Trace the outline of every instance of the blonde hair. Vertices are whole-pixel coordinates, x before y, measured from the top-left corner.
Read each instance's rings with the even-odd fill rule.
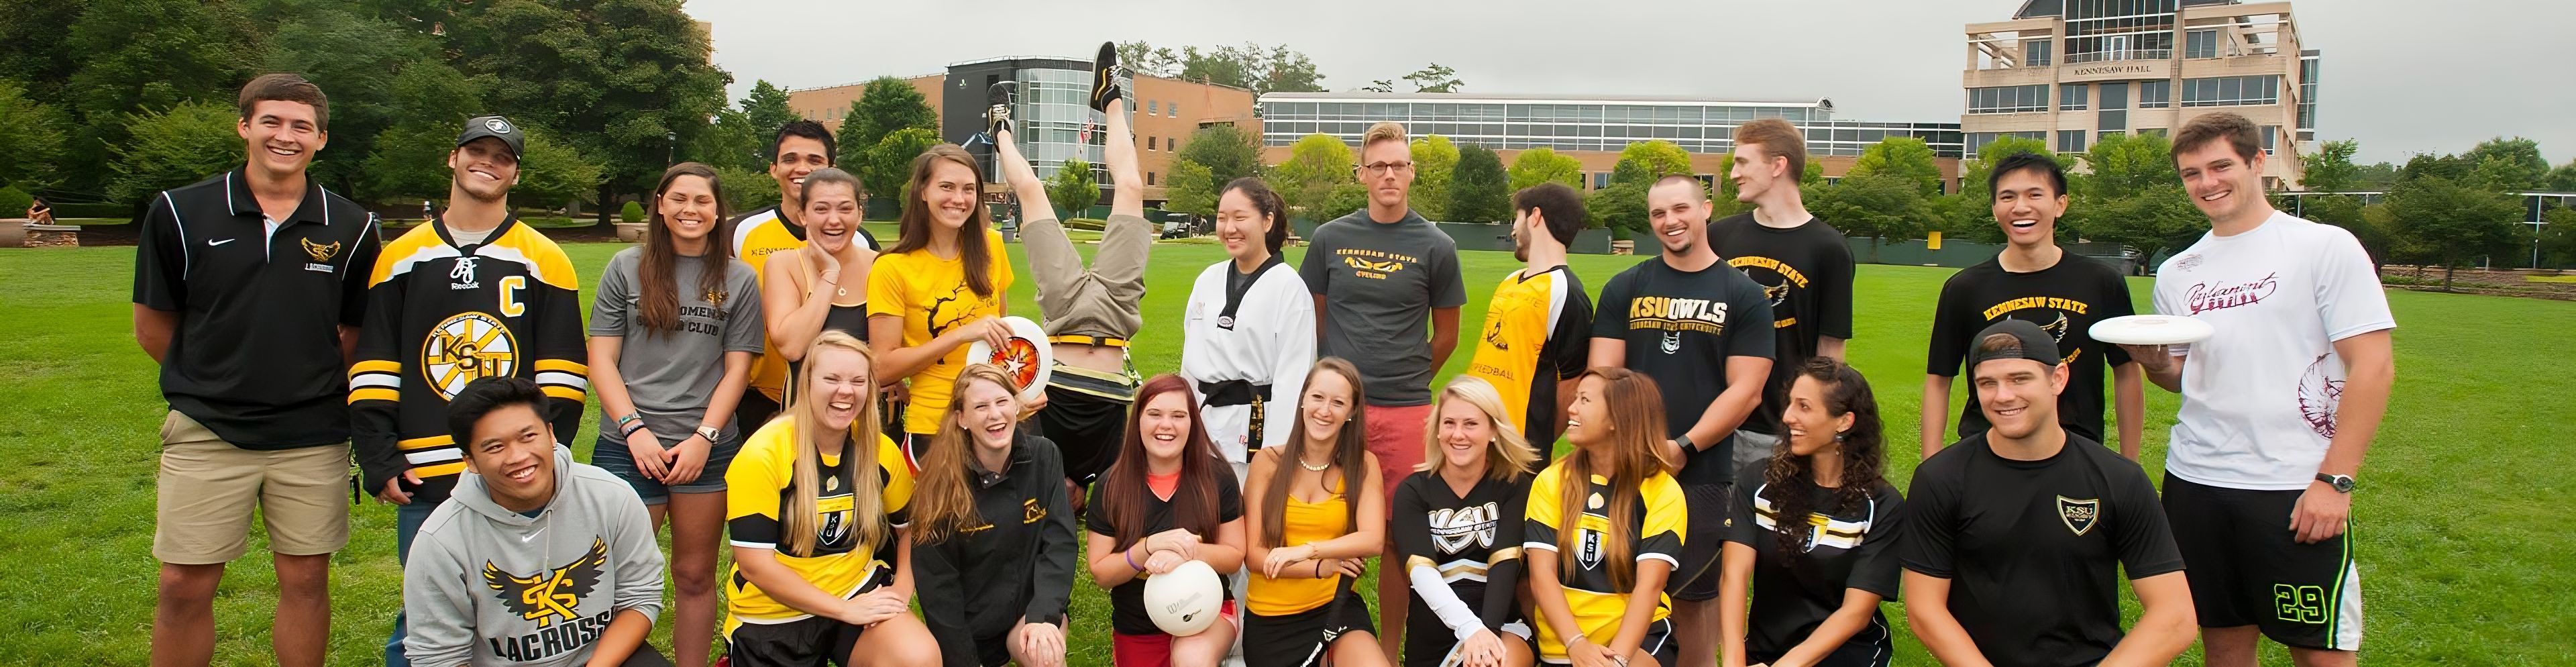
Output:
[[[1363,152],[1367,147],[1382,141],[1393,141],[1404,146],[1409,150],[1409,140],[1406,129],[1401,123],[1390,121],[1380,121],[1370,126],[1364,134],[1362,146]]]
[[[1436,398],[1432,408],[1432,417],[1426,424],[1424,442],[1424,462],[1416,466],[1416,470],[1439,474],[1448,466],[1439,441],[1440,411],[1453,400],[1475,408],[1493,425],[1496,436],[1487,443],[1486,476],[1497,481],[1510,482],[1530,473],[1539,456],[1508,414],[1498,391],[1484,379],[1467,375],[1460,375],[1453,378]]]
[[[973,446],[959,421],[967,403],[964,399],[967,389],[978,383],[991,383],[1016,396],[1019,389],[1006,373],[994,365],[978,363],[963,367],[953,385],[950,401],[926,449],[920,456],[921,463],[910,504],[916,522],[915,537],[917,543],[934,544],[964,533],[982,524],[975,500],[973,474],[968,468],[969,450]]]
[[[811,436],[824,428],[814,406],[822,404],[804,392],[806,380],[816,368],[820,352],[828,348],[854,352],[866,362],[866,373],[873,374],[875,360],[870,347],[843,331],[826,329],[809,346],[802,365],[789,390],[780,418],[792,420],[795,457],[790,478],[793,492],[781,508],[783,553],[793,556],[811,556],[818,544],[820,526],[816,516],[822,451]],[[859,416],[848,426],[841,455],[843,486],[852,490],[853,522],[851,529],[868,551],[875,552],[884,540],[887,526],[882,500],[883,476],[875,473],[882,437],[874,391],[859,398]]]

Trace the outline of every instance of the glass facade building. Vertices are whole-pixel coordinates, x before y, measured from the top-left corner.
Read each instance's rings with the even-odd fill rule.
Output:
[[[1110,185],[1105,167],[1104,114],[1087,107],[1092,65],[1089,61],[1060,58],[1006,58],[949,65],[942,112],[943,141],[962,144],[985,128],[986,94],[992,84],[1005,80],[1018,82],[1018,93],[1014,100],[1015,141],[1041,178],[1052,178],[1068,159],[1080,159],[1092,166],[1095,181],[1106,187]]]
[[[1310,134],[1327,134],[1356,146],[1369,126],[1382,120],[1403,123],[1412,136],[1439,134],[1459,143],[1472,143],[1503,150],[1549,148],[1559,151],[1619,151],[1634,141],[1665,140],[1697,155],[1732,151],[1735,126],[1758,119],[1781,118],[1805,130],[1810,155],[1858,155],[1863,149],[1889,137],[1920,137],[1942,157],[1958,157],[1961,139],[1958,124],[1833,120],[1830,100],[1766,102],[1654,97],[1575,98],[1414,93],[1271,93],[1260,98],[1264,144],[1285,147]]]

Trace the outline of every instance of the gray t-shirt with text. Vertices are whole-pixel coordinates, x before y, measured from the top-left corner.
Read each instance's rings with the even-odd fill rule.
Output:
[[[1461,307],[1467,299],[1453,239],[1411,210],[1396,223],[1376,223],[1362,210],[1318,227],[1298,271],[1312,293],[1325,298],[1320,355],[1341,357],[1353,363],[1362,375],[1368,405],[1422,406],[1430,402],[1430,383],[1434,375],[1428,329],[1432,309]]]
[[[724,374],[723,354],[736,351],[761,354],[765,343],[760,290],[754,272],[742,261],[727,259],[722,289],[711,292],[699,287],[704,263],[701,258],[679,257],[673,272],[679,298],[679,328],[650,331],[642,320],[642,286],[638,275],[643,248],[637,245],[618,252],[604,270],[592,306],[588,332],[592,336],[622,336],[617,370],[645,426],[668,446],[688,438],[698,426]],[[600,433],[613,439],[617,437],[616,415],[602,415]],[[717,443],[737,441],[740,425],[727,423]]]

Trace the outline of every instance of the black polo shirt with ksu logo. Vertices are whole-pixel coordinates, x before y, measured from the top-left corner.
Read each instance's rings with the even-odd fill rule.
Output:
[[[363,208],[309,180],[299,208],[272,228],[250,189],[246,173],[240,169],[155,195],[142,221],[131,300],[139,306],[178,313],[178,322],[161,366],[160,385],[171,408],[199,422],[224,441],[245,449],[274,450],[337,444],[350,439],[345,366],[338,327],[362,324],[368,275],[379,255],[377,220]]]
[[[2156,491],[2139,465],[2073,432],[2056,455],[2037,461],[2011,460],[1994,453],[1984,432],[1955,443],[1924,462],[1915,473],[1906,506],[1904,538],[1896,544],[1900,562],[1909,571],[1952,581],[1947,607],[1986,658],[1999,667],[2053,667],[2096,664],[2123,638],[2118,580],[2123,566],[2132,580],[2185,570]]]

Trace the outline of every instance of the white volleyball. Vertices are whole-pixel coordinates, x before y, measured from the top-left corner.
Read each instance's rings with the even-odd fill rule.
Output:
[[[1149,616],[1160,630],[1174,636],[1190,636],[1202,632],[1215,622],[1224,600],[1224,583],[1208,564],[1191,559],[1168,573],[1150,576],[1145,583],[1142,595],[1142,601]]]

